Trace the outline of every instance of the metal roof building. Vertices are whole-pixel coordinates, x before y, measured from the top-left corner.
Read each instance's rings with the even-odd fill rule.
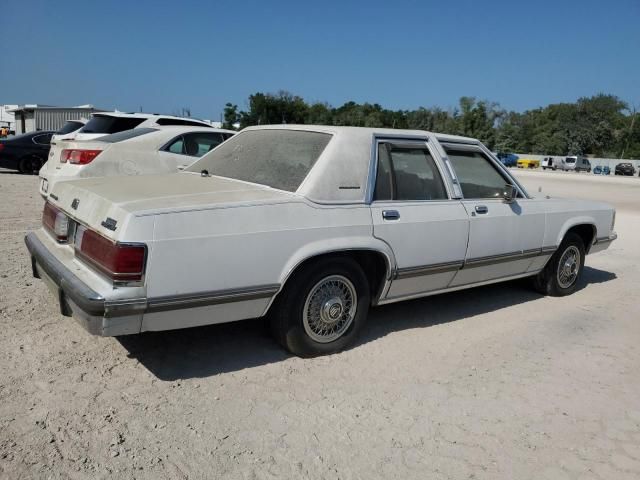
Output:
[[[62,127],[67,120],[85,119],[89,119],[92,113],[102,111],[101,109],[97,109],[92,105],[85,105],[74,107],[62,107],[32,104],[18,105],[16,108],[9,111],[15,115],[15,134],[20,134],[40,130],[57,130]]]

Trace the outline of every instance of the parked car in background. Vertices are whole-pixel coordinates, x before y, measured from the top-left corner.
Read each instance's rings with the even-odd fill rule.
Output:
[[[170,126],[163,128],[137,128],[101,137],[95,140],[81,141],[74,140],[65,142],[58,158],[53,155],[40,171],[40,193],[45,197],[56,182],[77,178],[125,175],[140,175],[176,172],[185,167],[232,136],[235,132],[227,130],[189,126],[185,127]]]
[[[604,166],[598,165],[593,169],[593,173],[599,175],[609,175],[610,173],[610,169],[608,166]]]
[[[620,163],[615,166],[614,173],[615,175],[619,175],[632,176],[636,174],[635,169],[631,163],[623,162],[625,163]]]
[[[541,165],[539,160],[529,159],[519,159],[517,162],[517,168],[528,168],[530,169],[537,168]]]
[[[542,161],[542,169],[545,170],[548,168],[554,170],[554,172],[558,168],[554,158],[552,157],[545,157]]]
[[[365,325],[369,307],[517,278],[532,277],[535,288],[546,295],[562,296],[574,293],[588,254],[606,249],[614,239],[615,210],[607,204],[547,197],[532,198],[512,175],[478,140],[422,131],[303,125],[248,127],[179,173],[137,177],[89,178],[55,183],[43,208],[43,228],[25,237],[35,275],[49,285],[64,315],[73,316],[92,334],[113,336],[226,322],[268,315],[273,335],[285,348],[301,357],[332,353],[352,345]]]
[[[518,156],[512,153],[498,152],[496,155],[499,160],[501,161],[504,166],[509,167],[515,167],[517,164]]]
[[[36,131],[4,139],[0,139],[0,167],[17,170],[22,173],[27,174],[37,173],[41,166],[46,162],[50,146],[50,142],[52,137],[55,132],[51,131]]]
[[[582,171],[591,172],[591,166],[590,162],[586,157],[576,156],[568,156],[563,159],[560,168],[565,171],[574,171],[578,172]]]
[[[75,140],[92,140],[102,136],[136,128],[151,128],[167,126],[191,126],[207,128],[214,128],[209,124],[201,120],[165,115],[142,113],[103,112],[93,114],[92,118],[79,130],[73,136]]]
[[[52,137],[51,142],[53,143],[57,141],[65,139],[66,137],[70,137],[75,132],[79,130],[86,124],[87,120],[83,119],[75,119],[66,121],[64,125],[58,130],[55,133]]]

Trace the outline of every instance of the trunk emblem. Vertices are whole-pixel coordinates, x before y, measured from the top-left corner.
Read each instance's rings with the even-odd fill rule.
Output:
[[[71,204],[71,208],[75,209],[76,211],[79,205],[79,200],[78,198],[74,198]]]

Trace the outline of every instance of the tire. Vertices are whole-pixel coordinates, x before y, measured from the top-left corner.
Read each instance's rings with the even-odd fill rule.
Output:
[[[32,158],[30,157],[22,157],[18,162],[18,169],[21,174],[31,174],[32,172]]]
[[[271,331],[275,339],[287,350],[300,357],[311,357],[339,352],[352,344],[360,333],[367,319],[370,302],[370,292],[369,283],[365,274],[356,262],[348,258],[334,258],[319,260],[305,266],[290,278],[272,307],[269,316]],[[349,309],[349,305],[356,305],[355,312]]]
[[[559,297],[569,295],[575,291],[584,267],[585,257],[585,248],[584,243],[581,237],[571,232],[566,235],[561,244],[542,271],[534,277],[534,286],[536,290],[544,295],[555,296]]]

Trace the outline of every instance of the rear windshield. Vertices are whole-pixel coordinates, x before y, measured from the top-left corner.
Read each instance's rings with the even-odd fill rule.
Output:
[[[68,121],[55,133],[58,135],[62,135],[70,133],[75,131],[79,129],[83,126],[83,122],[72,121]]]
[[[183,119],[165,118],[160,118],[155,122],[159,125],[167,126],[168,125],[192,126],[205,127],[209,127],[214,128],[209,125],[203,122],[194,121],[190,120]]]
[[[107,134],[115,133],[134,128],[145,120],[145,118],[117,117],[96,115],[82,128],[81,132],[84,133]]]
[[[256,183],[291,192],[296,191],[323,151],[331,138],[330,134],[306,131],[282,130],[256,130],[244,132],[236,135],[188,167],[186,171],[199,172],[206,169],[209,174]]]
[[[565,160],[566,163],[575,163],[576,161],[576,159],[575,158],[571,158],[567,157]]]
[[[103,142],[115,143],[130,139],[144,135],[150,133],[158,131],[158,129],[150,128],[138,128],[136,129],[127,130],[113,134],[107,135],[98,139]]]

